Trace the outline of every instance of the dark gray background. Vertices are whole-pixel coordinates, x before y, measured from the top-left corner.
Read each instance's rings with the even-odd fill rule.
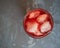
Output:
[[[36,4],[38,4],[39,7],[43,8],[51,13],[54,20],[54,27],[50,35],[46,36],[45,38],[39,39],[34,39],[28,36],[25,32],[23,28],[23,20],[24,16],[26,13],[27,7],[26,2],[27,4],[26,0],[0,0],[0,48],[60,48],[60,0],[33,0],[34,2],[33,3]],[[32,4],[32,2],[30,2],[31,4]],[[32,6],[27,6],[30,7]],[[38,5],[34,5],[36,6]]]

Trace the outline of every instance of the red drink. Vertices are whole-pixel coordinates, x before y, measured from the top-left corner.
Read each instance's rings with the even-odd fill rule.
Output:
[[[51,15],[48,11],[45,10],[40,8],[41,9],[35,9],[28,12],[27,13],[24,19],[23,26],[24,24],[24,28],[27,34],[32,37],[35,38],[40,38],[44,37],[50,33],[52,31],[53,27],[53,19]]]

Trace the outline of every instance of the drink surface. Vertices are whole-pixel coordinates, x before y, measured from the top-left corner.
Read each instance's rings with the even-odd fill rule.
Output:
[[[47,11],[43,9],[36,9],[32,10],[28,12],[27,13],[24,19],[24,28],[27,34],[32,37],[35,38],[39,38],[43,37],[47,35],[52,31],[53,27],[53,19],[50,13]]]

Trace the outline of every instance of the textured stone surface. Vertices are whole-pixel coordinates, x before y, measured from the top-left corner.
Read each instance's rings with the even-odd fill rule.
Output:
[[[60,48],[60,0],[52,0],[54,1],[50,0],[40,0],[37,2],[36,0],[34,4],[38,3],[39,7],[40,5],[42,9],[43,8],[49,11],[52,15],[54,19],[54,28],[51,34],[44,38],[40,39],[34,39],[28,36],[25,32],[23,28],[23,19],[26,12],[26,7],[25,3],[27,3],[23,0],[0,0],[0,48]]]

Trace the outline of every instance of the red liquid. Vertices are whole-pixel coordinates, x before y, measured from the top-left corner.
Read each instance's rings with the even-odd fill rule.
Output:
[[[52,31],[53,27],[53,20],[51,14],[47,11],[43,9],[36,9],[29,11],[26,15],[24,19],[23,26],[24,24],[24,28],[27,34],[32,37],[35,38],[41,38],[46,36]]]

